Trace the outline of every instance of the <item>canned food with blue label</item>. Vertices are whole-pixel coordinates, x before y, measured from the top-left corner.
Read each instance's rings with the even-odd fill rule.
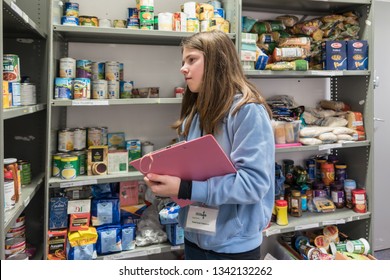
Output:
[[[90,79],[86,78],[76,78],[75,80],[74,78],[73,91],[73,95],[74,99],[90,99],[91,97],[91,84]]]
[[[65,2],[64,7],[64,16],[78,17],[79,15],[79,4],[74,2]]]
[[[61,24],[67,26],[77,26],[79,25],[79,21],[78,17],[70,16],[64,16],[62,17],[61,18]]]
[[[89,80],[92,76],[92,61],[90,60],[77,60],[76,63],[76,77],[79,78],[89,78]]]
[[[55,86],[54,99],[63,99],[68,100],[73,99],[73,79],[69,78],[55,78]]]

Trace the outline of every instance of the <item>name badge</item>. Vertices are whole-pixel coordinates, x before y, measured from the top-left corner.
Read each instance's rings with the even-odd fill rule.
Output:
[[[214,208],[196,206],[190,205],[188,213],[186,223],[186,230],[202,231],[208,233],[215,234],[216,230],[216,223],[219,210]]]

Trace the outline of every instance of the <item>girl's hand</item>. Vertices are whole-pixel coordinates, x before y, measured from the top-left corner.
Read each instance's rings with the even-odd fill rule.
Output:
[[[171,176],[167,175],[161,175],[149,173],[144,178],[144,180],[149,188],[150,188],[153,194],[157,196],[166,197],[176,196],[178,195],[181,179],[178,177]]]

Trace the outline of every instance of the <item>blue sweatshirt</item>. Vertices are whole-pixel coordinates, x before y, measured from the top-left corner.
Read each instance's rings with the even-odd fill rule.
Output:
[[[185,238],[191,242],[197,244],[200,248],[221,253],[238,253],[256,249],[262,242],[262,230],[268,225],[272,212],[274,202],[275,156],[274,139],[273,132],[267,111],[263,105],[250,103],[242,106],[236,114],[226,116],[221,128],[215,137],[237,170],[237,173],[210,178],[206,181],[192,181],[192,189],[191,200],[215,207],[219,210],[216,227],[216,234],[212,235],[191,231],[185,231]],[[187,140],[191,140],[200,137],[202,134],[199,128],[199,118],[197,114],[192,122]],[[189,206],[180,210],[179,219],[180,225],[185,228],[185,223]],[[237,95],[232,110],[241,96]]]

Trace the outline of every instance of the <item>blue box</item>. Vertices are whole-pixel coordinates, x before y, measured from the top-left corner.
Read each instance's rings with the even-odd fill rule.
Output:
[[[368,68],[368,42],[365,40],[349,40],[351,41],[347,41],[347,66],[348,70],[367,70]]]
[[[346,42],[344,41],[327,41],[322,44],[322,54],[323,70],[346,70],[347,68],[347,57]]]
[[[50,197],[49,208],[49,229],[58,229],[67,228],[68,226],[68,218],[67,209],[68,199],[65,197],[52,197],[51,199]]]
[[[171,225],[166,225],[166,231],[168,239],[172,245],[177,245],[184,244],[184,229],[177,224],[169,224]]]

